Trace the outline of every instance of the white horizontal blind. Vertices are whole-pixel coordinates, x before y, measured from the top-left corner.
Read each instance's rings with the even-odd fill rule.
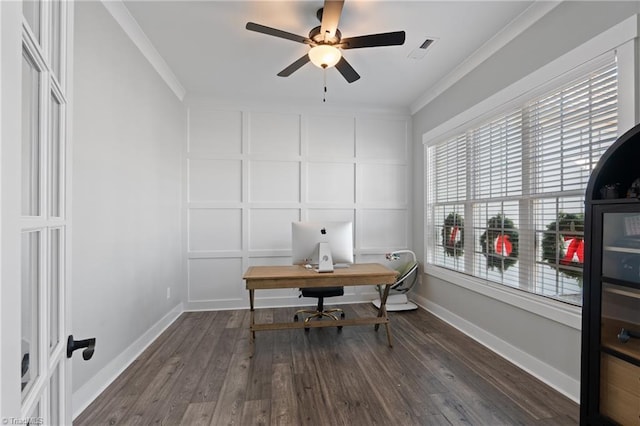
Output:
[[[471,146],[473,162],[473,199],[482,200],[520,195],[522,191],[522,118],[521,110],[519,109],[502,116],[469,132],[469,141]]]
[[[584,191],[590,174],[600,157],[616,137],[617,133],[617,68],[615,63],[610,63],[592,72],[586,77],[571,83],[559,90],[531,102],[524,109],[524,136],[529,142],[531,149],[532,194],[572,191]]]
[[[428,215],[432,224],[432,235],[431,242],[436,249],[432,251],[430,260],[435,264],[459,271],[464,271],[464,224],[459,222],[454,218],[464,218],[464,205],[459,202],[467,200],[467,140],[466,135],[460,135],[445,142],[430,148],[428,156],[431,160],[428,166],[431,184],[440,190],[431,192],[432,203]],[[447,226],[447,218],[455,220],[451,226]]]
[[[434,184],[439,190],[435,192],[435,199],[437,203],[453,202],[466,199],[467,195],[466,192],[467,182],[466,175],[467,147],[465,135],[461,135],[435,147],[434,148]]]
[[[617,137],[617,66],[612,62],[599,67],[583,77],[548,95],[530,102],[524,110],[525,136],[529,143],[531,159],[530,177],[537,246],[535,264],[535,292],[579,304],[581,303],[584,247],[584,193],[591,172],[602,155]]]
[[[444,142],[427,147],[428,168],[427,172],[427,259],[434,264],[498,283],[575,304],[581,304],[584,218],[584,192],[591,172],[606,149],[617,139],[617,66],[612,56],[609,62],[595,65],[580,77],[539,97],[522,102],[520,106],[467,129]],[[451,234],[450,220],[454,216],[466,224],[469,236],[464,244],[465,252],[453,251],[445,245]]]
[[[517,285],[519,273],[518,264],[518,240],[517,231],[519,220],[519,206],[516,198],[522,194],[522,112],[519,108],[500,116],[468,132],[468,139],[472,149],[473,213],[474,235],[473,275],[506,285]]]

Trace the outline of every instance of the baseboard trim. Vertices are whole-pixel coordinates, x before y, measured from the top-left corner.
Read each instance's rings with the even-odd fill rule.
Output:
[[[133,343],[124,351],[110,362],[80,388],[72,394],[72,399],[73,417],[74,419],[84,411],[116,378],[154,341],[185,311],[182,303],[177,305]]]
[[[549,365],[525,352],[441,306],[417,294],[413,294],[410,300],[467,335],[476,341],[514,364],[577,403],[580,401],[580,382],[561,371]]]

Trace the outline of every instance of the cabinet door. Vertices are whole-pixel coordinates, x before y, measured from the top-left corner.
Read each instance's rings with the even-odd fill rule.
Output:
[[[640,425],[640,367],[631,364],[611,355],[603,354],[601,360],[600,413],[623,425]]]
[[[601,220],[601,232],[594,240],[595,247],[601,247],[601,261],[592,267],[597,272],[592,279],[599,281],[600,311],[600,333],[599,344],[600,359],[599,410],[601,414],[620,424],[640,424],[640,212],[637,205],[630,204],[602,207],[601,214],[596,216]]]

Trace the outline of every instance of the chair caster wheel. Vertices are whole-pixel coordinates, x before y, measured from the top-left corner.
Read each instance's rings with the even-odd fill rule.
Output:
[[[306,333],[308,333],[310,329],[310,327],[305,327],[304,329]]]
[[[339,332],[341,332],[343,327],[344,326],[337,326],[338,333]]]
[[[298,322],[299,320],[299,318],[297,314],[295,314],[293,319],[294,319],[295,322]]]

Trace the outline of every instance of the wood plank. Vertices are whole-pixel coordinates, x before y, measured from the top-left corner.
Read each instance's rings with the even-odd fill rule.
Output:
[[[228,329],[223,327],[217,339],[213,340],[209,349],[211,353],[211,361],[203,371],[201,378],[192,396],[192,402],[216,402],[219,398],[221,390],[223,387],[232,358],[233,352],[228,348],[233,348],[237,343],[239,334],[237,329]]]
[[[235,328],[248,327],[249,323],[249,311],[243,310],[237,310],[235,311],[228,311],[230,316],[227,321],[226,326],[228,328]]]
[[[248,378],[245,395],[247,400],[262,400],[271,398],[273,353],[275,333],[268,333],[259,336],[259,349],[249,364]],[[265,310],[263,318],[268,321],[269,319],[273,320],[272,310]]]
[[[201,402],[199,403],[193,403],[189,404],[180,422],[181,425],[200,426],[206,426],[210,425],[212,417],[216,404],[212,402]]]
[[[248,375],[250,361],[246,345],[242,343],[244,339],[238,339],[231,358],[225,379],[223,383],[212,419],[211,425],[236,424],[240,425],[243,407],[246,400],[246,388],[248,381],[249,373]]]
[[[244,403],[240,425],[249,425],[264,426],[270,424],[270,419],[271,401],[267,399],[265,400],[249,400]]]
[[[122,424],[129,425],[144,424],[144,416],[151,409],[157,408],[161,402],[166,396],[171,388],[171,384],[180,373],[183,367],[179,356],[173,356],[157,371],[153,379],[146,390],[140,396],[129,410]]]
[[[296,330],[292,331],[281,331],[277,333],[273,333],[274,342],[273,347],[273,360],[274,365],[281,364],[292,364],[292,355],[291,340],[293,337],[293,333],[300,333],[300,330]],[[280,309],[274,309],[273,321],[280,322],[291,321],[297,309],[295,308],[282,308]]]
[[[298,424],[297,417],[298,405],[295,390],[292,366],[287,363],[279,363],[273,365],[272,374],[272,392],[271,425],[286,426],[294,426]]]

